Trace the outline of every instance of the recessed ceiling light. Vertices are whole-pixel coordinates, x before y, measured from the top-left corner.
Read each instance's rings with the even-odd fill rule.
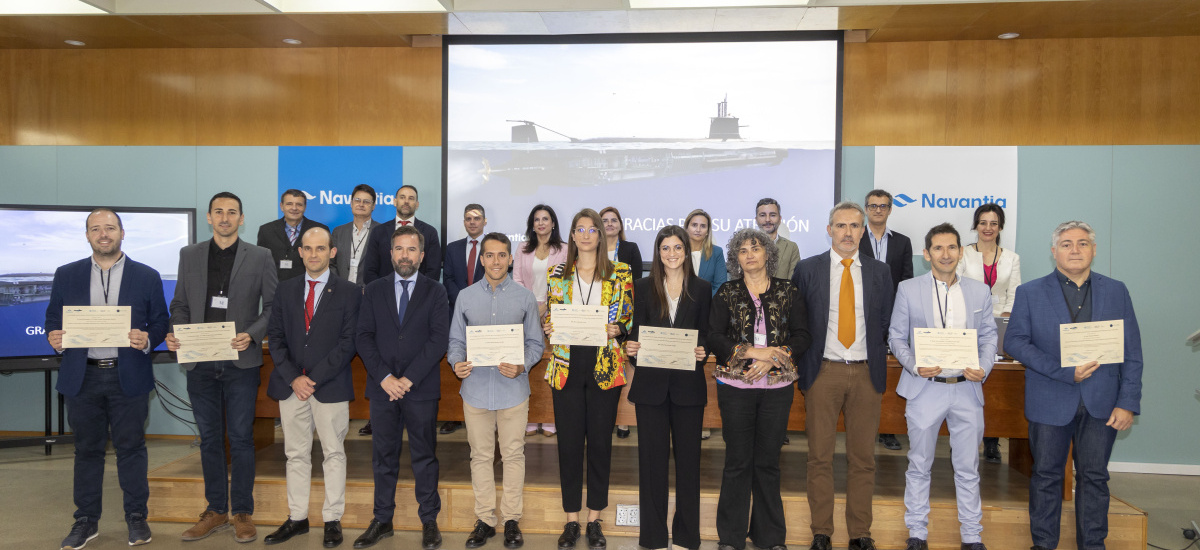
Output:
[[[76,40],[65,40],[64,42],[69,45],[76,46],[83,46],[87,45],[84,42]]]
[[[1010,32],[1008,33],[999,34],[998,38],[1004,40],[1014,39],[1019,37],[1020,33]]]
[[[287,38],[282,40],[284,43],[292,45],[298,45],[302,44],[302,41],[297,39],[291,38]]]

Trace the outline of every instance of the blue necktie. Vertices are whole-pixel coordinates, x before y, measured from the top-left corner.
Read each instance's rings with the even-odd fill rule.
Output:
[[[408,285],[412,281],[402,280],[398,282],[402,285],[402,292],[398,302],[398,315],[399,321],[402,325],[404,319],[406,308],[410,298],[408,290]]]

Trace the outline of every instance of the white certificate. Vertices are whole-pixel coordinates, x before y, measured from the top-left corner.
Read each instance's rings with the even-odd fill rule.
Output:
[[[64,330],[62,348],[99,348],[130,347],[129,333],[131,329],[131,306],[63,306],[62,330]]]
[[[1063,367],[1074,367],[1093,361],[1103,364],[1112,363],[1120,363],[1124,361],[1124,321],[1119,319],[1107,321],[1060,324],[1060,355]]]
[[[232,340],[236,337],[235,322],[215,322],[192,324],[176,325],[173,329],[175,336],[180,342],[180,347],[177,353],[177,358],[180,363],[188,363],[208,361],[238,360],[238,352],[232,348]]]
[[[914,333],[914,347],[916,359],[916,368],[929,367],[940,367],[945,371],[955,371],[969,368],[980,369],[978,358],[979,353],[977,331],[972,329],[915,328]]]
[[[608,322],[608,307],[600,305],[556,304],[551,306],[551,323],[553,327],[553,332],[550,337],[550,343],[556,345],[604,346],[608,341],[606,326]]]
[[[467,358],[475,367],[488,366],[497,366],[501,363],[507,363],[515,365],[524,365],[524,345],[523,324],[511,324],[509,325],[489,325],[467,326],[465,330],[466,334]]]
[[[638,329],[637,340],[640,346],[637,356],[637,366],[687,370],[694,370],[696,363],[695,349],[698,342],[698,330],[688,329],[678,329],[643,326]]]

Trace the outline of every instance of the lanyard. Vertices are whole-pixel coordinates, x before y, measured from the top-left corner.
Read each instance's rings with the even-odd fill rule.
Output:
[[[595,273],[593,270],[593,276],[589,284],[589,288],[587,293],[584,293],[582,287],[581,280],[576,269],[574,276],[576,282],[579,289],[582,305],[588,305],[588,300],[592,291],[595,280]]]
[[[947,328],[947,323],[946,318],[948,313],[950,298],[950,291],[949,287],[957,281],[957,274],[948,286],[948,292],[944,307],[940,295],[940,287],[938,284],[939,281],[935,278],[933,283],[938,303],[938,311],[940,316],[941,324],[943,329]]]
[[[360,236],[356,242],[352,242],[352,258],[358,257],[360,251],[368,236],[370,225],[370,220],[366,220],[363,227],[359,232]]]
[[[997,251],[991,267],[991,276],[989,281],[988,265],[983,262],[982,252],[981,255],[981,263],[984,268],[984,282],[990,286],[988,287],[994,286],[998,278],[998,261],[1003,249],[997,246]],[[978,252],[978,245],[976,245],[976,249]]]
[[[874,246],[874,251],[875,259],[882,261],[886,258],[881,257],[882,249],[882,243],[887,237],[887,231],[885,231],[880,239],[876,240],[873,235],[873,231],[870,235],[871,241]]]
[[[1087,301],[1090,295],[1091,289],[1090,281],[1086,281],[1085,284],[1087,286],[1083,300],[1080,304],[1074,311],[1069,311],[1069,315],[1071,316],[1071,322],[1075,323],[1081,312],[1083,306]],[[1069,309],[1070,310],[1071,305],[1066,292],[1065,284],[1061,284],[1064,299]]]
[[[105,304],[108,305],[109,294],[112,276],[111,272],[112,268],[108,270],[109,274],[108,279],[109,280],[105,281],[104,276],[105,270],[101,269],[100,272],[100,278],[104,300]]]

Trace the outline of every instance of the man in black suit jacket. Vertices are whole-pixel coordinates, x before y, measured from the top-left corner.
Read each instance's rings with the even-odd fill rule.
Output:
[[[304,217],[306,206],[306,197],[302,191],[295,189],[288,189],[281,195],[280,208],[283,214],[282,218],[260,225],[256,244],[271,251],[277,271],[277,281],[281,282],[300,275],[305,271],[298,250],[300,243],[300,236],[313,227],[329,228],[323,224]]]
[[[886,385],[886,343],[893,302],[893,288],[886,264],[859,254],[859,242],[864,232],[865,212],[854,202],[841,202],[832,209],[827,230],[832,240],[832,250],[799,262],[792,279],[805,297],[813,343],[800,358],[798,386],[804,394],[809,451],[807,482],[814,550],[829,550],[834,527],[833,518],[834,496],[832,465],[839,413],[845,416],[847,461],[846,518],[851,550],[875,549],[870,533],[875,472],[874,442],[878,431],[882,395]]]
[[[395,229],[406,226],[412,226],[419,230],[423,238],[423,258],[420,262],[419,273],[436,281],[441,278],[442,257],[440,239],[436,230],[430,225],[414,217],[419,205],[417,189],[411,185],[405,185],[396,191],[394,202],[397,212],[397,216],[393,223],[383,223],[373,228],[370,233],[364,268],[363,283],[367,284],[392,273],[392,235]]]
[[[355,283],[337,277],[330,269],[330,259],[338,254],[329,231],[319,227],[308,230],[301,237],[300,253],[306,274],[280,283],[277,287],[267,331],[269,348],[274,364],[267,390],[268,396],[278,401],[285,443],[286,473],[289,516],[282,526],[263,540],[268,544],[282,543],[295,535],[307,532],[311,470],[311,451],[314,427],[322,446],[325,497],[323,511],[325,547],[332,547],[342,543],[340,519],[345,509],[346,458],[343,442],[348,430],[349,404],[355,397],[350,364],[355,354],[355,335],[362,292]]]
[[[443,283],[446,287],[450,310],[453,311],[456,299],[460,291],[483,278],[483,269],[480,259],[482,252],[481,241],[487,221],[484,207],[478,204],[468,204],[464,210],[464,228],[469,236],[447,244],[444,258]]]
[[[445,288],[435,280],[417,273],[427,244],[420,230],[410,225],[395,230],[390,243],[392,276],[378,278],[366,286],[356,337],[357,349],[367,371],[366,395],[370,400],[370,414],[373,426],[374,516],[367,530],[355,542],[355,548],[366,548],[391,534],[403,431],[407,429],[419,517],[423,527],[422,545],[427,550],[435,549],[442,543],[436,520],[441,504],[437,489],[439,469],[436,454],[436,418],[440,393],[440,363],[449,346],[449,314]]]

